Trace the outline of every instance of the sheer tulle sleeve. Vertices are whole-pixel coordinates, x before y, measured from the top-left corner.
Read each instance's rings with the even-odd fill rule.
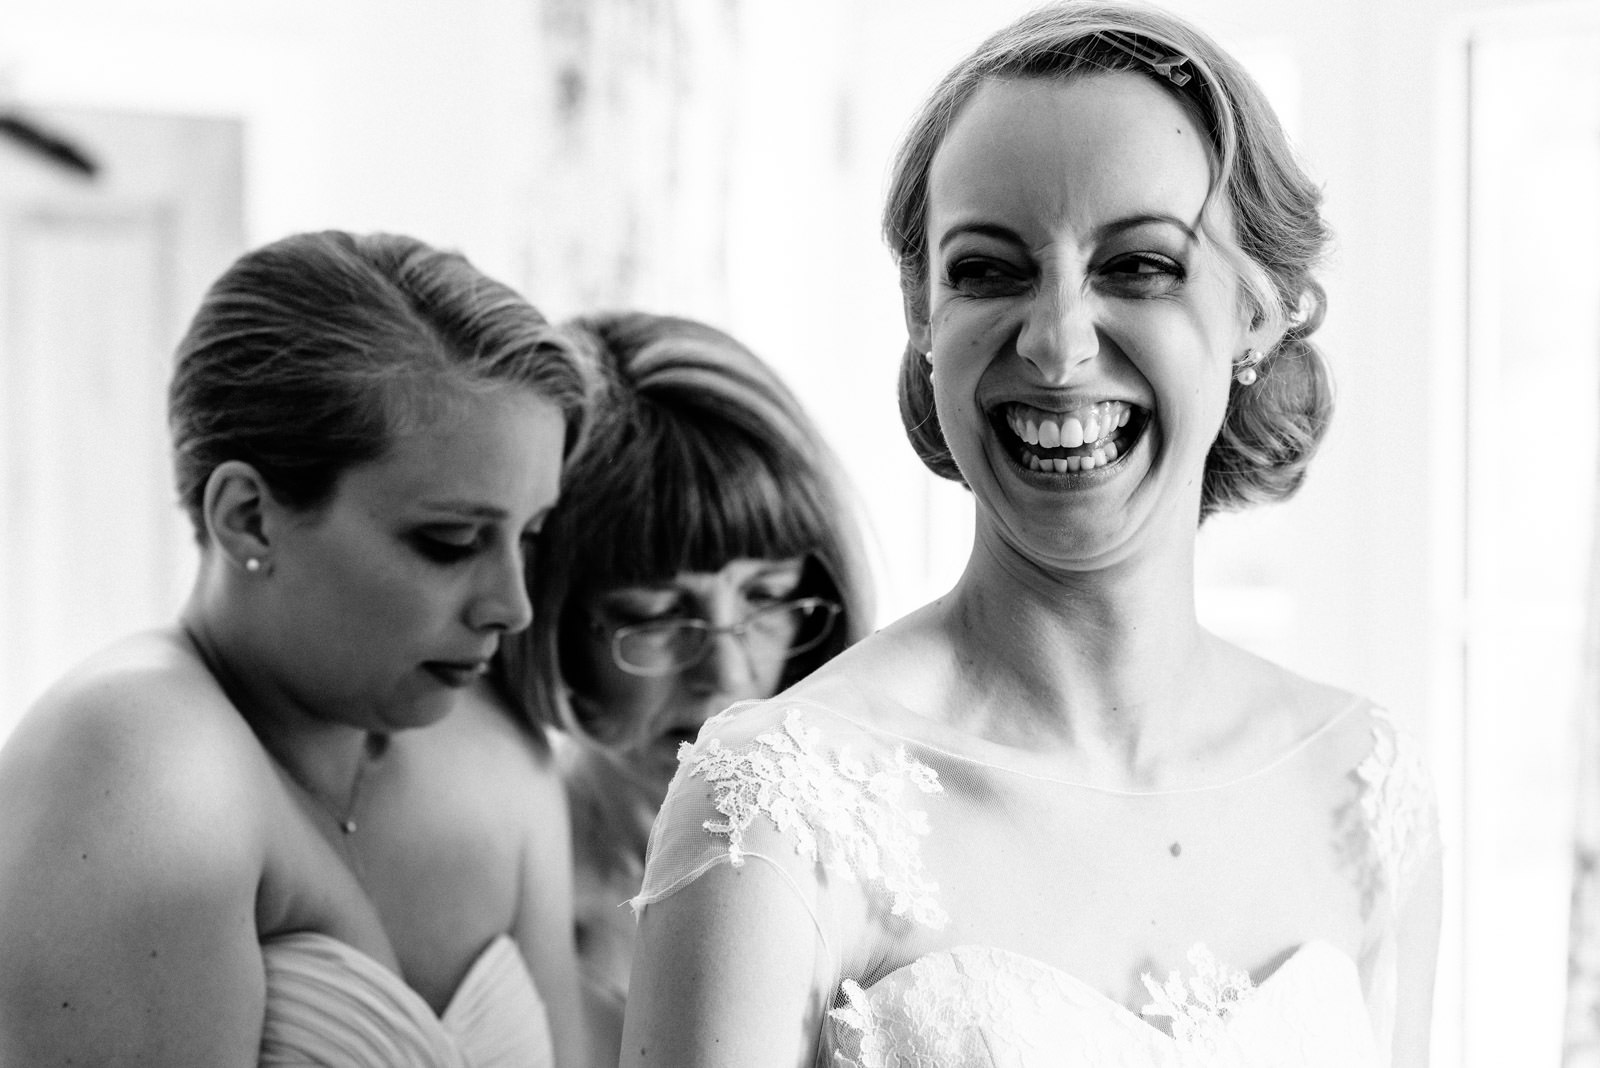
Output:
[[[680,766],[650,837],[643,887],[632,903],[636,912],[670,895],[721,863],[739,867],[754,861],[772,866],[808,911],[836,974],[841,964],[841,929],[847,922],[876,913],[939,928],[946,920],[921,859],[920,842],[929,829],[923,798],[943,790],[934,771],[891,740],[866,731],[816,705],[785,701],[735,706],[707,723],[696,743],[680,751]]]
[[[1431,990],[1436,937],[1399,929],[1405,923],[1437,925],[1437,882],[1441,850],[1435,792],[1417,740],[1384,709],[1371,710],[1371,750],[1353,772],[1360,784],[1360,807],[1367,839],[1366,885],[1371,896],[1372,963],[1367,997],[1376,1033],[1385,1049],[1392,1043],[1399,1013],[1427,1008],[1405,1004],[1417,968],[1427,971],[1423,990]],[[1425,960],[1406,960],[1408,952],[1419,952]]]

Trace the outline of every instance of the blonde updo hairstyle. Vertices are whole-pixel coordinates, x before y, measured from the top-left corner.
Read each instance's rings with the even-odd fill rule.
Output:
[[[1256,366],[1257,380],[1248,386],[1232,382],[1226,418],[1205,460],[1200,516],[1286,498],[1299,488],[1332,414],[1333,390],[1327,363],[1310,338],[1324,320],[1326,294],[1314,274],[1331,236],[1320,214],[1321,190],[1304,171],[1262,91],[1239,63],[1198,30],[1165,11],[1140,4],[1073,0],[1031,12],[993,35],[944,77],[919,112],[896,157],[883,218],[884,235],[897,262],[908,315],[927,321],[930,265],[926,227],[930,167],[949,129],[978,90],[993,79],[1070,79],[1121,70],[1148,77],[1183,106],[1208,138],[1214,174],[1200,228],[1236,270],[1253,324],[1266,324],[1282,335]],[[963,482],[938,423],[928,361],[909,342],[902,359],[899,387],[900,411],[908,436],[924,464],[941,477]],[[1177,57],[1188,80],[1183,86],[1111,39],[1108,33],[1152,56]],[[1218,236],[1212,203],[1221,196],[1231,206],[1236,234]]]

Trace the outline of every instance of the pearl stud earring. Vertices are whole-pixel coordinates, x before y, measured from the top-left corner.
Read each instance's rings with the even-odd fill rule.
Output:
[[[1253,348],[1246,350],[1233,377],[1242,386],[1248,387],[1256,382],[1259,376],[1256,367],[1264,358],[1264,353]]]
[[[261,559],[254,557],[250,557],[245,560],[244,565],[246,571],[253,574],[258,573],[263,569],[263,563]]]

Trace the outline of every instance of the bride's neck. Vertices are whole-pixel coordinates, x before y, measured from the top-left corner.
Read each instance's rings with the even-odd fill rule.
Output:
[[[1027,729],[1077,739],[1112,736],[1124,741],[1183,712],[1210,678],[1217,641],[1199,626],[1195,613],[1191,561],[1172,559],[1130,562],[1092,571],[1047,573],[1030,564],[975,551],[975,558],[944,606],[943,622],[976,693],[995,695],[995,702],[1035,721]]]

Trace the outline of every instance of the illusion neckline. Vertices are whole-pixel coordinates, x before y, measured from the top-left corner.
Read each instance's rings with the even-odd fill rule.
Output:
[[[735,717],[739,712],[767,703],[777,710],[794,709],[801,706],[841,719],[870,734],[876,734],[961,763],[994,770],[1021,778],[1111,796],[1135,798],[1155,798],[1193,795],[1226,790],[1267,775],[1293,760],[1362,708],[1373,707],[1367,699],[1356,695],[1305,735],[1259,765],[1221,781],[1156,790],[1131,790],[1088,783],[1032,771],[1012,764],[982,759],[877,723],[870,723],[847,712],[810,698],[781,696],[772,699],[741,702],[732,705],[717,717]],[[976,745],[994,749],[1011,748],[975,735],[963,734],[964,738]],[[935,730],[962,733],[944,725],[928,721]]]

